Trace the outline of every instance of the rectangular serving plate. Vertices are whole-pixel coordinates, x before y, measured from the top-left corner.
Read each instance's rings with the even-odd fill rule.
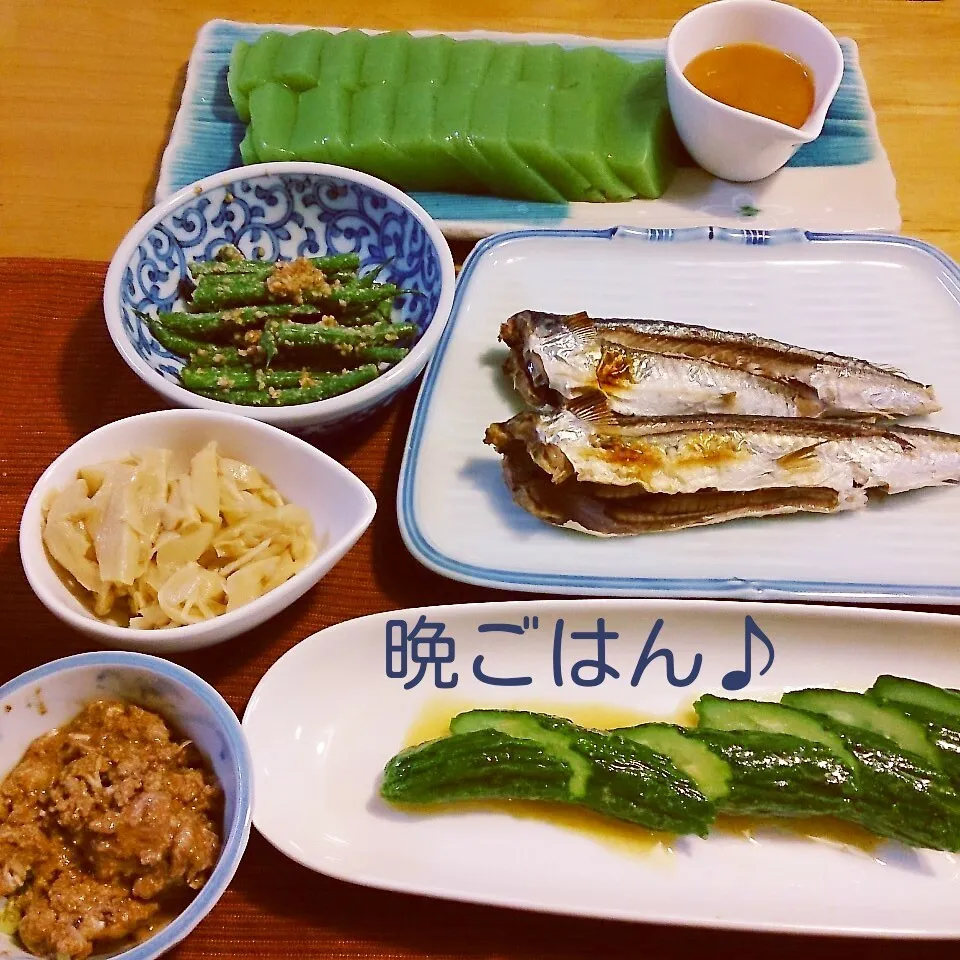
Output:
[[[447,577],[484,586],[572,595],[676,596],[944,604],[960,604],[960,491],[947,487],[897,495],[861,511],[825,516],[803,515],[743,520],[668,533],[609,539],[552,527],[515,506],[503,480],[499,455],[482,441],[488,425],[518,412],[522,404],[500,369],[507,349],[497,341],[500,323],[523,308],[569,314],[584,310],[594,317],[655,318],[745,332],[897,366],[921,382],[934,384],[944,410],[921,421],[934,428],[960,434],[960,268],[942,252],[915,240],[891,236],[712,229],[697,230],[521,231],[490,238],[477,245],[461,272],[451,316],[426,375],[413,416],[399,483],[397,515],[405,544],[422,563]]]
[[[242,724],[253,755],[255,782],[254,825],[279,850],[310,869],[347,881],[407,893],[554,913],[687,926],[869,937],[958,938],[960,926],[956,905],[960,872],[955,855],[883,843],[873,848],[763,826],[747,837],[729,832],[679,839],[666,849],[631,844],[629,826],[612,835],[503,811],[454,808],[420,815],[391,808],[378,797],[379,778],[386,762],[406,744],[441,734],[444,721],[459,711],[479,707],[533,708],[603,726],[676,716],[703,693],[776,700],[785,690],[820,685],[863,691],[883,672],[960,687],[960,652],[955,618],[944,615],[773,604],[733,604],[720,601],[551,600],[426,608],[385,613],[335,625],[300,643],[268,669],[249,702]],[[432,665],[416,685],[414,659],[403,676],[386,676],[388,622],[403,623],[408,636],[421,617],[452,641],[440,680],[457,684],[438,690]],[[596,630],[598,619],[617,637],[606,642],[606,663],[618,672],[592,688],[570,682],[574,661],[597,657],[597,642],[574,634]],[[684,679],[700,654],[702,666],[688,687],[668,683],[663,658],[655,660],[631,686],[636,663],[657,620],[663,620],[655,648],[671,650],[676,677]],[[760,641],[753,645],[750,683],[738,693],[725,691],[722,678],[745,664],[745,618],[750,615],[769,642],[774,659],[761,677],[770,655]],[[481,683],[474,673],[477,656],[487,675],[530,678],[530,685],[505,688]],[[554,679],[555,633],[561,620],[560,687]],[[521,636],[493,626],[524,628]]]
[[[710,224],[768,229],[792,227],[819,230],[898,230],[901,222],[893,173],[880,140],[854,41],[841,38],[845,67],[842,84],[829,110],[823,133],[816,141],[801,148],[783,171],[753,185],[724,182],[695,167],[681,169],[663,198],[622,203],[544,204],[491,197],[433,193],[412,194],[451,239],[475,239],[522,227],[605,228],[615,225],[677,227]],[[225,83],[230,53],[237,40],[252,41],[267,29],[293,33],[310,27],[286,24],[258,24],[213,19],[202,27],[190,57],[183,95],[163,157],[156,190],[157,203],[203,177],[241,165],[238,147],[245,128],[236,117]],[[558,43],[566,47],[600,46],[633,62],[664,56],[665,40],[616,40],[557,34],[475,31],[447,33],[455,39],[489,39],[500,42]],[[416,30],[413,36],[430,36],[439,31]],[[338,32],[340,27],[319,28]]]

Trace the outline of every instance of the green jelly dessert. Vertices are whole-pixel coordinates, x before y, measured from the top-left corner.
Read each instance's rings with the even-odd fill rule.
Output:
[[[360,88],[353,95],[350,118],[348,151],[350,159],[347,165],[370,173],[405,189],[430,189],[429,173],[420,169],[416,163],[397,147],[392,138],[398,86],[382,83]]]
[[[535,82],[552,86],[557,85],[560,80],[564,50],[557,44],[537,44],[528,46],[523,50],[520,80]]]
[[[447,80],[448,66],[452,50],[459,45],[450,37],[444,35],[416,38],[410,52],[406,69],[406,80],[412,82],[424,81],[439,84]]]
[[[507,138],[519,157],[545,180],[554,187],[561,197],[570,200],[602,200],[603,196],[578,169],[565,158],[559,150],[552,136],[553,97],[558,92],[539,83],[522,81],[509,87],[508,98],[509,111]]]
[[[263,163],[298,159],[290,149],[290,142],[297,114],[298,96],[288,87],[275,81],[270,81],[255,88],[248,94],[251,118],[252,141],[256,154]]]
[[[524,55],[527,48],[525,44],[517,43],[496,44],[483,82],[491,84],[508,84],[519,80],[523,66]]]
[[[320,30],[308,30],[286,36],[280,45],[276,60],[276,79],[297,92],[304,91],[314,86],[318,83],[322,49],[330,34]]]
[[[489,40],[456,41],[449,55],[446,82],[479,86],[486,78],[497,44]]]
[[[517,152],[508,133],[511,107],[511,95],[517,84],[495,84],[489,81],[479,89],[475,98],[469,126],[469,136],[496,173],[500,184],[497,192],[502,196],[546,202],[564,203],[564,196]]]
[[[611,167],[603,143],[603,120],[606,112],[595,88],[588,86],[578,86],[555,91],[553,99],[553,140],[560,154],[608,201],[625,201],[634,197],[634,191],[618,177]]]
[[[360,85],[364,86],[384,82],[397,84],[402,83],[405,78],[408,56],[413,38],[407,32],[389,32],[370,36],[366,44],[360,74]]]
[[[239,148],[243,162],[301,159],[347,166],[373,174],[404,189],[481,193],[537,202],[617,202],[639,197],[656,198],[665,191],[683,154],[667,104],[664,60],[656,59],[634,64],[596,45],[566,50],[558,44],[499,43],[489,40],[456,41],[445,35],[415,37],[401,30],[369,35],[354,29],[335,32],[312,30],[289,34],[269,30],[253,43],[237,42],[232,52],[226,83],[238,116],[248,127]]]
[[[297,157],[305,160],[340,165],[350,165],[351,155],[347,145],[347,137],[350,119],[350,92],[344,87],[332,84],[320,84],[299,94],[296,119],[290,139],[290,150]]]
[[[640,197],[656,198],[664,193],[675,171],[679,152],[679,141],[673,125],[667,99],[664,61],[657,60],[636,65],[634,74],[611,100],[604,122],[604,142],[613,172]]]
[[[227,74],[228,93],[235,108],[239,119],[244,123],[249,123],[250,118],[249,111],[248,91],[241,90],[239,85],[247,52],[251,45],[243,41],[238,41],[232,49]]]
[[[248,165],[255,164],[260,162],[253,143],[253,138],[252,127],[248,126],[242,140],[239,145],[239,149],[241,160],[244,165]]]
[[[286,35],[276,31],[268,31],[259,37],[247,50],[242,62],[242,68],[234,84],[239,93],[248,94],[257,87],[275,79],[274,69],[277,55]]]
[[[451,144],[438,133],[436,121],[440,87],[435,82],[425,81],[403,83],[398,91],[391,139],[398,149],[410,159],[429,182],[431,190],[464,193],[482,193],[485,189],[483,183],[471,174],[459,159]]]
[[[336,83],[349,89],[358,88],[361,69],[367,43],[370,38],[360,30],[345,30],[331,35],[324,45],[321,56],[318,82],[329,83]]]

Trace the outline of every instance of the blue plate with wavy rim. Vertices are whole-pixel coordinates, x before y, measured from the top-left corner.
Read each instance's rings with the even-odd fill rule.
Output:
[[[522,202],[503,198],[436,193],[413,194],[449,237],[474,239],[517,227],[592,228],[615,226],[670,227],[712,225],[761,228],[799,227],[821,230],[899,230],[900,216],[893,173],[881,143],[854,40],[840,39],[845,65],[841,86],[829,109],[823,133],[813,143],[802,146],[785,169],[756,185],[723,182],[692,166],[681,170],[662,199],[612,204],[582,203],[558,204]],[[267,30],[294,32],[307,26],[211,20],[200,30],[189,63],[182,100],[162,161],[156,193],[159,202],[192,181],[240,164],[239,147],[244,131],[228,96],[226,76],[231,51],[237,40],[252,41]],[[565,47],[600,46],[634,63],[664,56],[665,40],[605,39],[572,35],[470,31],[448,33],[453,39],[487,39],[503,43],[559,44]],[[438,31],[417,30],[411,35],[428,36]],[[335,32],[342,27],[320,27]]]
[[[453,259],[445,239],[428,215],[406,195],[375,178],[338,167],[307,163],[263,164],[224,172],[192,185],[149,212],[131,229],[113,258],[105,281],[104,308],[111,337],[126,362],[150,386],[179,405],[237,413],[307,434],[344,426],[385,406],[422,371],[449,315],[455,281]],[[392,319],[417,325],[419,337],[407,356],[370,383],[339,397],[297,406],[268,408],[243,407],[201,397],[178,385],[182,360],[157,343],[143,317],[184,306],[180,285],[189,280],[189,262],[211,258],[226,243],[237,245],[246,256],[270,261],[336,253],[358,253],[361,275],[386,263],[377,279],[416,293],[396,299]]]
[[[922,423],[960,435],[960,267],[943,253],[918,241],[894,236],[702,229],[683,230],[517,231],[480,242],[461,271],[451,317],[418,396],[397,491],[399,526],[408,549],[426,566],[452,579],[504,589],[576,595],[829,600],[847,602],[960,604],[960,489],[946,487],[899,494],[863,510],[825,516],[799,515],[741,520],[667,533],[607,539],[547,525],[514,503],[503,479],[499,455],[483,441],[487,426],[517,413],[523,406],[501,369],[508,350],[497,340],[501,322],[523,308],[569,314],[584,310],[594,317],[649,317],[745,332],[892,365],[935,387],[943,409]]]

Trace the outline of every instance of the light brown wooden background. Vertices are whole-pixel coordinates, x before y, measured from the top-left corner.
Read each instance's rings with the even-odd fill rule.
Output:
[[[0,256],[50,256],[107,261],[128,227],[150,206],[159,158],[179,101],[185,67],[197,30],[211,18],[381,28],[487,29],[583,33],[618,38],[664,37],[677,18],[697,4],[691,0],[366,0],[335,5],[279,0],[0,0]],[[856,39],[883,140],[898,180],[904,232],[935,243],[960,260],[960,2],[956,0],[806,0],[801,4],[838,34]]]

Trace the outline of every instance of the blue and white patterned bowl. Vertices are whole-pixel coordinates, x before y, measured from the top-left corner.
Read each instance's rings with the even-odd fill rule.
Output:
[[[449,246],[430,216],[415,202],[391,185],[360,172],[324,164],[291,162],[253,165],[216,174],[188,186],[147,213],[127,234],[111,261],[104,289],[104,310],[110,335],[127,364],[151,387],[176,405],[239,413],[307,436],[349,426],[391,402],[424,368],[448,319],[455,285],[455,270]],[[179,284],[189,278],[188,263],[212,257],[225,243],[234,243],[247,255],[275,260],[356,251],[360,256],[362,268],[390,261],[379,278],[423,294],[399,298],[393,319],[416,323],[420,333],[409,355],[374,381],[344,395],[308,404],[274,408],[251,408],[203,398],[179,386],[179,359],[162,348],[138,315],[183,306]]]
[[[200,750],[221,786],[225,800],[220,857],[206,883],[178,916],[143,942],[111,955],[112,960],[154,960],[183,940],[215,906],[233,878],[248,843],[252,811],[252,766],[248,746],[236,714],[213,687],[185,668],[162,659],[133,652],[101,652],[81,654],[57,660],[23,674],[0,686],[0,715],[4,716],[0,748],[0,780],[4,779],[21,758],[32,741],[76,716],[87,703],[99,699],[126,699],[161,714]],[[6,960],[34,960],[33,956],[18,949],[7,934],[0,932],[0,955]]]

